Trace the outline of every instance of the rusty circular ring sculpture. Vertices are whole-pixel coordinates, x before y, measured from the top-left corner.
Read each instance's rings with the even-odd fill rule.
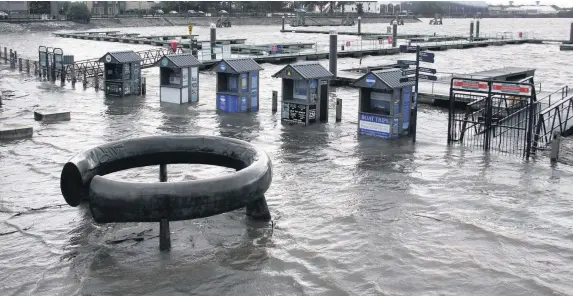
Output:
[[[64,165],[61,175],[60,185],[63,197],[71,207],[87,201],[94,220],[99,223],[126,222],[158,222],[184,220],[201,218],[236,210],[245,206],[247,215],[256,220],[270,220],[270,216],[264,195],[272,180],[272,164],[267,154],[259,148],[247,142],[231,138],[192,135],[194,136],[155,136],[116,141],[80,152]],[[139,183],[110,180],[101,176],[126,169],[154,165],[162,165],[162,181],[166,181],[165,165],[176,163],[203,164],[234,168],[237,172],[212,178],[179,182],[171,182]]]

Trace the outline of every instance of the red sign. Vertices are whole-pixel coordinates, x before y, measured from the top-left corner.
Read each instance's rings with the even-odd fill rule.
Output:
[[[177,41],[172,41],[171,44],[171,48],[174,53],[178,52],[177,51],[178,43]]]
[[[378,42],[379,44],[383,44],[383,40],[381,39],[379,39]]]
[[[352,44],[348,41],[346,41],[346,45],[347,47],[351,45]]]
[[[493,91],[497,92],[514,94],[529,95],[531,90],[529,86],[519,85],[515,84],[499,83],[493,83],[492,88]]]
[[[393,41],[393,37],[392,36],[388,36],[387,39],[388,39],[388,43],[392,43]]]
[[[482,82],[467,80],[455,80],[453,84],[456,88],[470,89],[475,90],[488,90],[488,86],[487,82]]]

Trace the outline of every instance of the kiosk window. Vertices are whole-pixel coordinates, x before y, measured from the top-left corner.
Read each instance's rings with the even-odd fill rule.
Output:
[[[375,112],[380,114],[389,115],[391,114],[392,96],[391,94],[382,93],[378,92],[373,92],[372,91],[371,96],[370,108],[372,112]]]
[[[227,91],[232,92],[237,92],[238,90],[238,75],[230,75],[228,76],[227,85]]]
[[[294,99],[303,100],[307,100],[307,92],[308,82],[305,80],[294,80],[294,93],[293,97]]]

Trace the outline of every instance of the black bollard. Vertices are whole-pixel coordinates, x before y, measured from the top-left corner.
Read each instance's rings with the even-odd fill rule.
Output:
[[[361,32],[361,18],[360,16],[356,19],[358,19],[358,33],[360,36]]]
[[[278,98],[278,92],[276,91],[272,91],[272,112],[273,114],[277,112]]]
[[[397,23],[393,23],[392,34],[392,47],[396,47],[397,45],[397,30],[398,26]]]
[[[472,20],[470,23],[470,36],[469,34],[470,38],[469,36],[470,41],[473,41],[474,31],[474,23]]]
[[[335,79],[337,75],[337,31],[335,30],[330,30],[329,59],[329,70],[334,76]]]
[[[570,43],[573,43],[573,22],[571,23],[570,32]],[[5,55],[6,53],[6,48],[5,50]]]
[[[143,77],[142,80],[143,81],[142,85],[142,89],[141,91],[142,95],[145,95],[146,93],[146,77]]]
[[[167,177],[168,179],[167,173],[167,169],[166,164],[161,164],[160,167],[160,172],[159,176],[160,182],[167,182]]]
[[[210,32],[210,36],[211,54],[211,60],[216,60],[215,48],[216,44],[216,28],[215,24],[211,24]]]
[[[285,29],[285,16],[282,16],[282,30],[280,31],[284,31]]]
[[[478,19],[476,22],[476,38],[479,38],[480,30],[480,22]]]
[[[336,122],[340,122],[341,121],[342,103],[342,99],[338,98],[336,100],[336,111],[335,118]]]

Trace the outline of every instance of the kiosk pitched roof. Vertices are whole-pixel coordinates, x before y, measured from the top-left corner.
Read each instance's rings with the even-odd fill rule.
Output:
[[[156,63],[160,64],[163,58],[165,58],[169,60],[170,64],[167,65],[176,68],[197,67],[202,65],[202,62],[201,62],[195,57],[190,53],[185,53],[183,54],[170,54],[166,55]]]
[[[138,55],[138,54],[133,51],[122,51],[120,52],[109,52],[105,55],[98,61],[106,63],[104,62],[111,63],[109,62],[122,63],[126,63],[139,62],[144,60]],[[112,57],[112,61],[106,61],[106,58],[108,55]]]
[[[334,76],[331,72],[317,62],[307,62],[303,63],[289,64],[282,69],[273,75],[273,77],[285,78],[290,79],[294,79],[299,78],[289,74],[288,70],[291,70],[298,74],[301,78],[306,80],[309,79],[330,78]]]
[[[402,70],[398,69],[386,69],[382,70],[372,71],[364,75],[360,78],[355,81],[354,84],[356,86],[363,87],[369,85],[366,81],[370,75],[374,75],[376,79],[389,89],[398,89],[407,87],[415,85],[415,81],[400,82],[401,77],[402,78],[406,76],[402,76]],[[372,87],[376,85],[376,83],[370,85],[367,87]]]
[[[221,70],[220,64],[224,63],[233,70],[230,72],[238,73],[243,73],[264,70],[254,59],[250,58],[239,58],[235,59],[223,59],[212,68],[217,72],[226,72]]]

